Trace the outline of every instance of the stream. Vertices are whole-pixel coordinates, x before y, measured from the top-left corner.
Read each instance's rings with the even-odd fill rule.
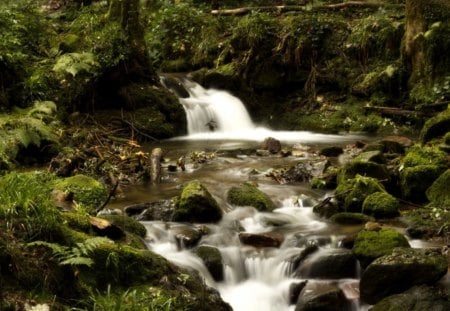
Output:
[[[360,230],[362,226],[343,226],[330,223],[312,213],[312,207],[331,193],[323,191],[312,190],[307,183],[286,184],[281,185],[266,176],[273,168],[287,168],[311,157],[311,150],[317,150],[324,146],[344,146],[359,140],[370,140],[370,138],[358,135],[326,135],[307,132],[278,132],[255,126],[241,101],[224,91],[204,89],[199,85],[189,81],[182,81],[191,97],[180,99],[188,119],[189,135],[162,142],[158,146],[165,150],[165,164],[174,163],[181,156],[197,151],[214,152],[214,157],[199,165],[187,160],[186,171],[164,172],[162,184],[142,186],[127,190],[126,204],[166,200],[179,195],[184,183],[197,179],[208,189],[224,211],[224,216],[220,223],[203,225],[207,227],[208,234],[203,235],[198,245],[213,246],[221,252],[223,267],[223,281],[215,281],[201,259],[192,253],[190,249],[176,242],[175,234],[181,230],[197,230],[200,226],[195,224],[165,223],[158,221],[143,221],[147,229],[147,242],[150,249],[177,265],[197,270],[203,278],[206,284],[217,289],[224,300],[232,306],[234,311],[273,311],[296,310],[291,297],[296,284],[308,279],[302,295],[315,295],[333,288],[340,288],[349,302],[349,310],[367,310],[368,306],[359,303],[359,285],[360,269],[357,261],[352,267],[348,278],[328,278],[310,269],[323,256],[329,256],[343,251],[342,240]],[[254,181],[276,204],[277,208],[271,213],[259,212],[251,207],[235,207],[226,202],[226,197],[228,189],[247,181]],[[240,243],[239,231],[250,233],[269,233],[274,232],[283,236],[283,242],[279,248],[269,247],[258,248]],[[273,155],[261,157],[250,154],[245,150],[258,149],[265,137],[274,137],[282,142],[283,147],[303,151],[296,156]],[[310,246],[318,246],[319,250],[302,262],[295,272],[292,259]],[[119,200],[109,205],[112,208],[125,205]],[[412,241],[411,246],[422,247],[420,242]]]

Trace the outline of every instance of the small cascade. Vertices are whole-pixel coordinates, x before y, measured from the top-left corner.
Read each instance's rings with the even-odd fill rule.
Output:
[[[223,133],[253,130],[255,127],[243,103],[236,97],[227,92],[213,89],[206,89],[196,83],[185,80],[183,83],[189,93],[190,97],[179,99],[186,112],[188,125],[188,131],[189,135],[212,132],[221,132]]]

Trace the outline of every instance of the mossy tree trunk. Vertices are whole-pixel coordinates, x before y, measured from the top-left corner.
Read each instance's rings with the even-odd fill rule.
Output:
[[[420,80],[428,80],[432,79],[433,73],[432,68],[434,67],[432,63],[434,60],[427,57],[424,44],[426,32],[432,24],[438,21],[444,21],[450,10],[450,0],[406,0],[406,25],[403,48],[403,52],[410,74],[410,84],[413,84]]]
[[[110,0],[110,5],[108,15],[109,19],[119,22],[127,36],[130,54],[124,64],[127,77],[135,81],[139,81],[144,80],[148,82],[157,82],[158,80],[155,72],[150,63],[146,53],[146,45],[144,39],[144,32],[139,20],[140,0]]]

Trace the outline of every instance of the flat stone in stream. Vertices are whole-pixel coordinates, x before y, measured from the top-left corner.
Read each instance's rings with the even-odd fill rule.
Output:
[[[447,272],[448,266],[447,260],[439,251],[430,249],[395,248],[391,255],[384,256],[377,259],[368,266],[362,275],[360,283],[360,289],[361,299],[365,302],[372,304],[378,303],[382,299],[388,296],[402,292],[416,285],[433,284],[440,280]]]
[[[171,221],[175,208],[175,202],[172,200],[161,200],[154,202],[149,202],[141,203],[130,205],[124,208],[125,213],[129,216],[134,218],[140,221]]]
[[[267,247],[274,247],[278,248],[284,240],[284,236],[282,234],[275,232],[270,232],[266,233],[255,234],[251,233],[239,233],[239,239],[242,244],[250,245],[258,248]]]
[[[303,289],[301,293],[297,304],[294,311],[346,311],[350,311],[351,307],[350,302],[346,299],[345,295],[341,289],[334,285],[323,285],[323,288],[318,288],[309,290],[307,286]]]

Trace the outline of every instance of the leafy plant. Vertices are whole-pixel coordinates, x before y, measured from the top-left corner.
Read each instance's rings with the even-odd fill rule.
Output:
[[[94,237],[87,239],[83,242],[76,243],[74,247],[65,246],[55,243],[51,243],[43,241],[37,241],[29,243],[28,244],[29,247],[38,246],[43,246],[49,248],[53,252],[54,258],[58,261],[60,265],[81,266],[85,266],[90,267],[95,263],[90,256],[93,251],[100,245],[104,243],[112,243],[112,241],[106,238],[102,237]]]
[[[71,77],[76,77],[78,74],[83,73],[94,75],[99,65],[95,58],[94,54],[86,52],[84,53],[68,53],[63,55],[59,57],[54,66],[52,70],[59,74],[69,74],[73,76]]]

